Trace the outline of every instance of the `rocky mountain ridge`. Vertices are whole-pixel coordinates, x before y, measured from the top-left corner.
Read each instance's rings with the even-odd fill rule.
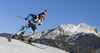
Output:
[[[78,25],[77,26],[73,24],[62,24],[57,27],[58,28],[53,29],[49,28],[51,29],[45,30],[42,32],[37,32],[35,36],[35,38],[40,38],[41,37],[41,38],[54,39],[58,36],[63,36],[63,35],[67,36],[72,37],[76,34],[79,33],[92,33],[98,36],[99,37],[100,37],[100,33],[98,29],[95,27],[91,27],[91,26],[84,23],[82,23]],[[32,30],[30,33],[26,34],[26,36],[30,35],[34,32]],[[44,36],[42,37],[40,36]]]

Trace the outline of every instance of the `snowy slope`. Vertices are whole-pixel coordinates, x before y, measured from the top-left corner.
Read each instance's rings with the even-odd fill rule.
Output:
[[[17,40],[14,40],[13,38],[12,42],[8,42],[8,40],[6,38],[0,37],[0,53],[69,53],[67,52],[56,48],[43,45],[35,43],[32,43],[35,45],[41,47],[46,49],[42,49],[29,45]]]

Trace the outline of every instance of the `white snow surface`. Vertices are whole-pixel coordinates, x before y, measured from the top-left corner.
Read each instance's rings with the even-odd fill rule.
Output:
[[[73,24],[61,24],[59,27],[63,29],[63,30],[69,32],[67,31],[74,33],[82,33],[80,32],[89,33],[94,33],[95,35],[99,35],[100,32],[99,31],[96,27],[91,27],[91,26],[84,23],[82,23],[78,25],[77,26]]]
[[[0,53],[69,53],[67,52],[62,50],[52,47],[40,44],[34,43],[33,44],[39,47],[44,48],[46,49],[41,49],[30,45],[17,40],[13,39],[12,38],[11,42],[8,42],[7,38],[1,37],[0,38]]]

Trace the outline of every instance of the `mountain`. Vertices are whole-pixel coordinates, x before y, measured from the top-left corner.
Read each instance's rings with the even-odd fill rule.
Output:
[[[84,23],[82,23],[78,25],[77,26],[73,24],[62,24],[57,27],[58,28],[45,30],[42,32],[37,32],[37,33],[34,38],[36,39],[41,37],[42,38],[43,37],[49,39],[58,39],[58,37],[61,38],[59,37],[64,37],[62,38],[67,37],[64,39],[69,40],[66,38],[70,38],[74,36],[76,35],[74,34],[81,33],[92,33],[99,37],[100,37],[100,33],[98,29],[95,27],[91,27],[91,26]],[[33,32],[34,31],[30,32],[27,34],[25,35],[28,36],[30,35],[31,36]]]
[[[69,24],[65,25],[61,24],[58,28],[62,29],[63,31],[68,32],[74,33],[74,34],[83,32],[86,33],[93,33],[97,35],[99,34],[99,30],[95,27],[91,27],[91,26],[84,23],[82,23],[78,25],[77,26],[72,24]],[[64,34],[66,35],[67,33]],[[69,35],[70,35],[70,34],[69,33]]]
[[[79,33],[77,34],[68,41],[67,42],[60,40],[46,39],[42,38],[44,39],[38,39],[34,40],[34,42],[47,45],[50,46],[51,46],[64,50],[68,52],[72,52],[73,53],[75,52],[78,53],[76,52],[79,48],[79,52],[80,50],[82,53],[88,53],[86,52],[91,53],[91,52],[95,53],[100,47],[100,37],[97,37],[95,34],[91,33],[86,33],[88,34],[84,33],[86,34],[82,33]],[[78,48],[78,49],[77,50],[77,48]],[[81,51],[81,50],[82,50],[83,51]]]
[[[0,36],[3,37],[9,37],[14,34],[5,33],[1,33]]]
[[[54,47],[64,50],[68,52],[72,53],[76,52],[74,53],[80,53],[78,52],[83,53],[90,53],[94,52],[94,53],[98,50],[100,49],[100,34],[99,30],[95,27],[91,27],[91,26],[84,23],[82,23],[78,25],[77,26],[73,24],[62,24],[57,27],[58,28],[51,29],[51,28],[47,30],[45,30],[42,32],[37,32],[35,36],[34,37],[35,40],[32,42],[43,44]],[[25,35],[27,40],[28,38],[30,38],[28,37],[32,35],[33,31],[30,32]],[[2,34],[5,35],[7,34]],[[1,33],[0,35],[2,35]]]
[[[82,35],[81,36],[77,38],[74,42],[74,43],[78,43],[77,46],[82,45],[84,45],[81,47],[85,47],[98,49],[100,48],[100,37],[98,37],[94,34],[92,33],[88,33],[90,34],[83,34],[85,35],[80,34],[78,35]],[[83,36],[85,37],[82,37]]]
[[[44,48],[46,49],[41,49],[34,46],[32,46],[30,45],[17,40],[13,39],[12,40],[11,42],[8,42],[6,38],[2,37],[0,37],[0,53],[69,53],[67,52],[62,50],[52,47],[40,44],[35,43],[31,43],[33,44],[40,47]]]
[[[84,23],[80,23],[82,24],[78,24],[77,26],[73,24],[62,24],[57,27],[57,28],[45,30],[42,32],[37,32],[37,33],[34,38],[35,38],[34,42],[47,45],[50,46],[52,46],[66,51],[74,53],[72,52],[74,52],[78,53],[76,52],[79,48],[80,51],[81,49],[83,53],[90,52],[88,53],[95,52],[100,48],[100,42],[99,44],[100,40],[100,34],[99,30],[95,27],[91,27],[91,26]],[[31,32],[27,34],[27,36],[32,34],[34,32]]]

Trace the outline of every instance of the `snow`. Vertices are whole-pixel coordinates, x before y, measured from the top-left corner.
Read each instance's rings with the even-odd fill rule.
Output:
[[[93,34],[98,35],[99,31],[98,30],[96,27],[91,27],[91,26],[84,23],[82,23],[78,25],[77,26],[73,24],[68,24],[64,25],[66,24],[61,24],[59,27],[63,29],[63,30],[67,32],[78,33],[84,32],[85,33],[95,33]],[[97,30],[95,30],[96,28]]]
[[[8,42],[7,38],[0,37],[0,53],[69,53],[67,52],[53,47],[48,46],[35,43],[31,43],[42,48],[46,48],[45,49],[41,49],[30,45],[17,40],[13,39],[12,38],[11,42]]]

